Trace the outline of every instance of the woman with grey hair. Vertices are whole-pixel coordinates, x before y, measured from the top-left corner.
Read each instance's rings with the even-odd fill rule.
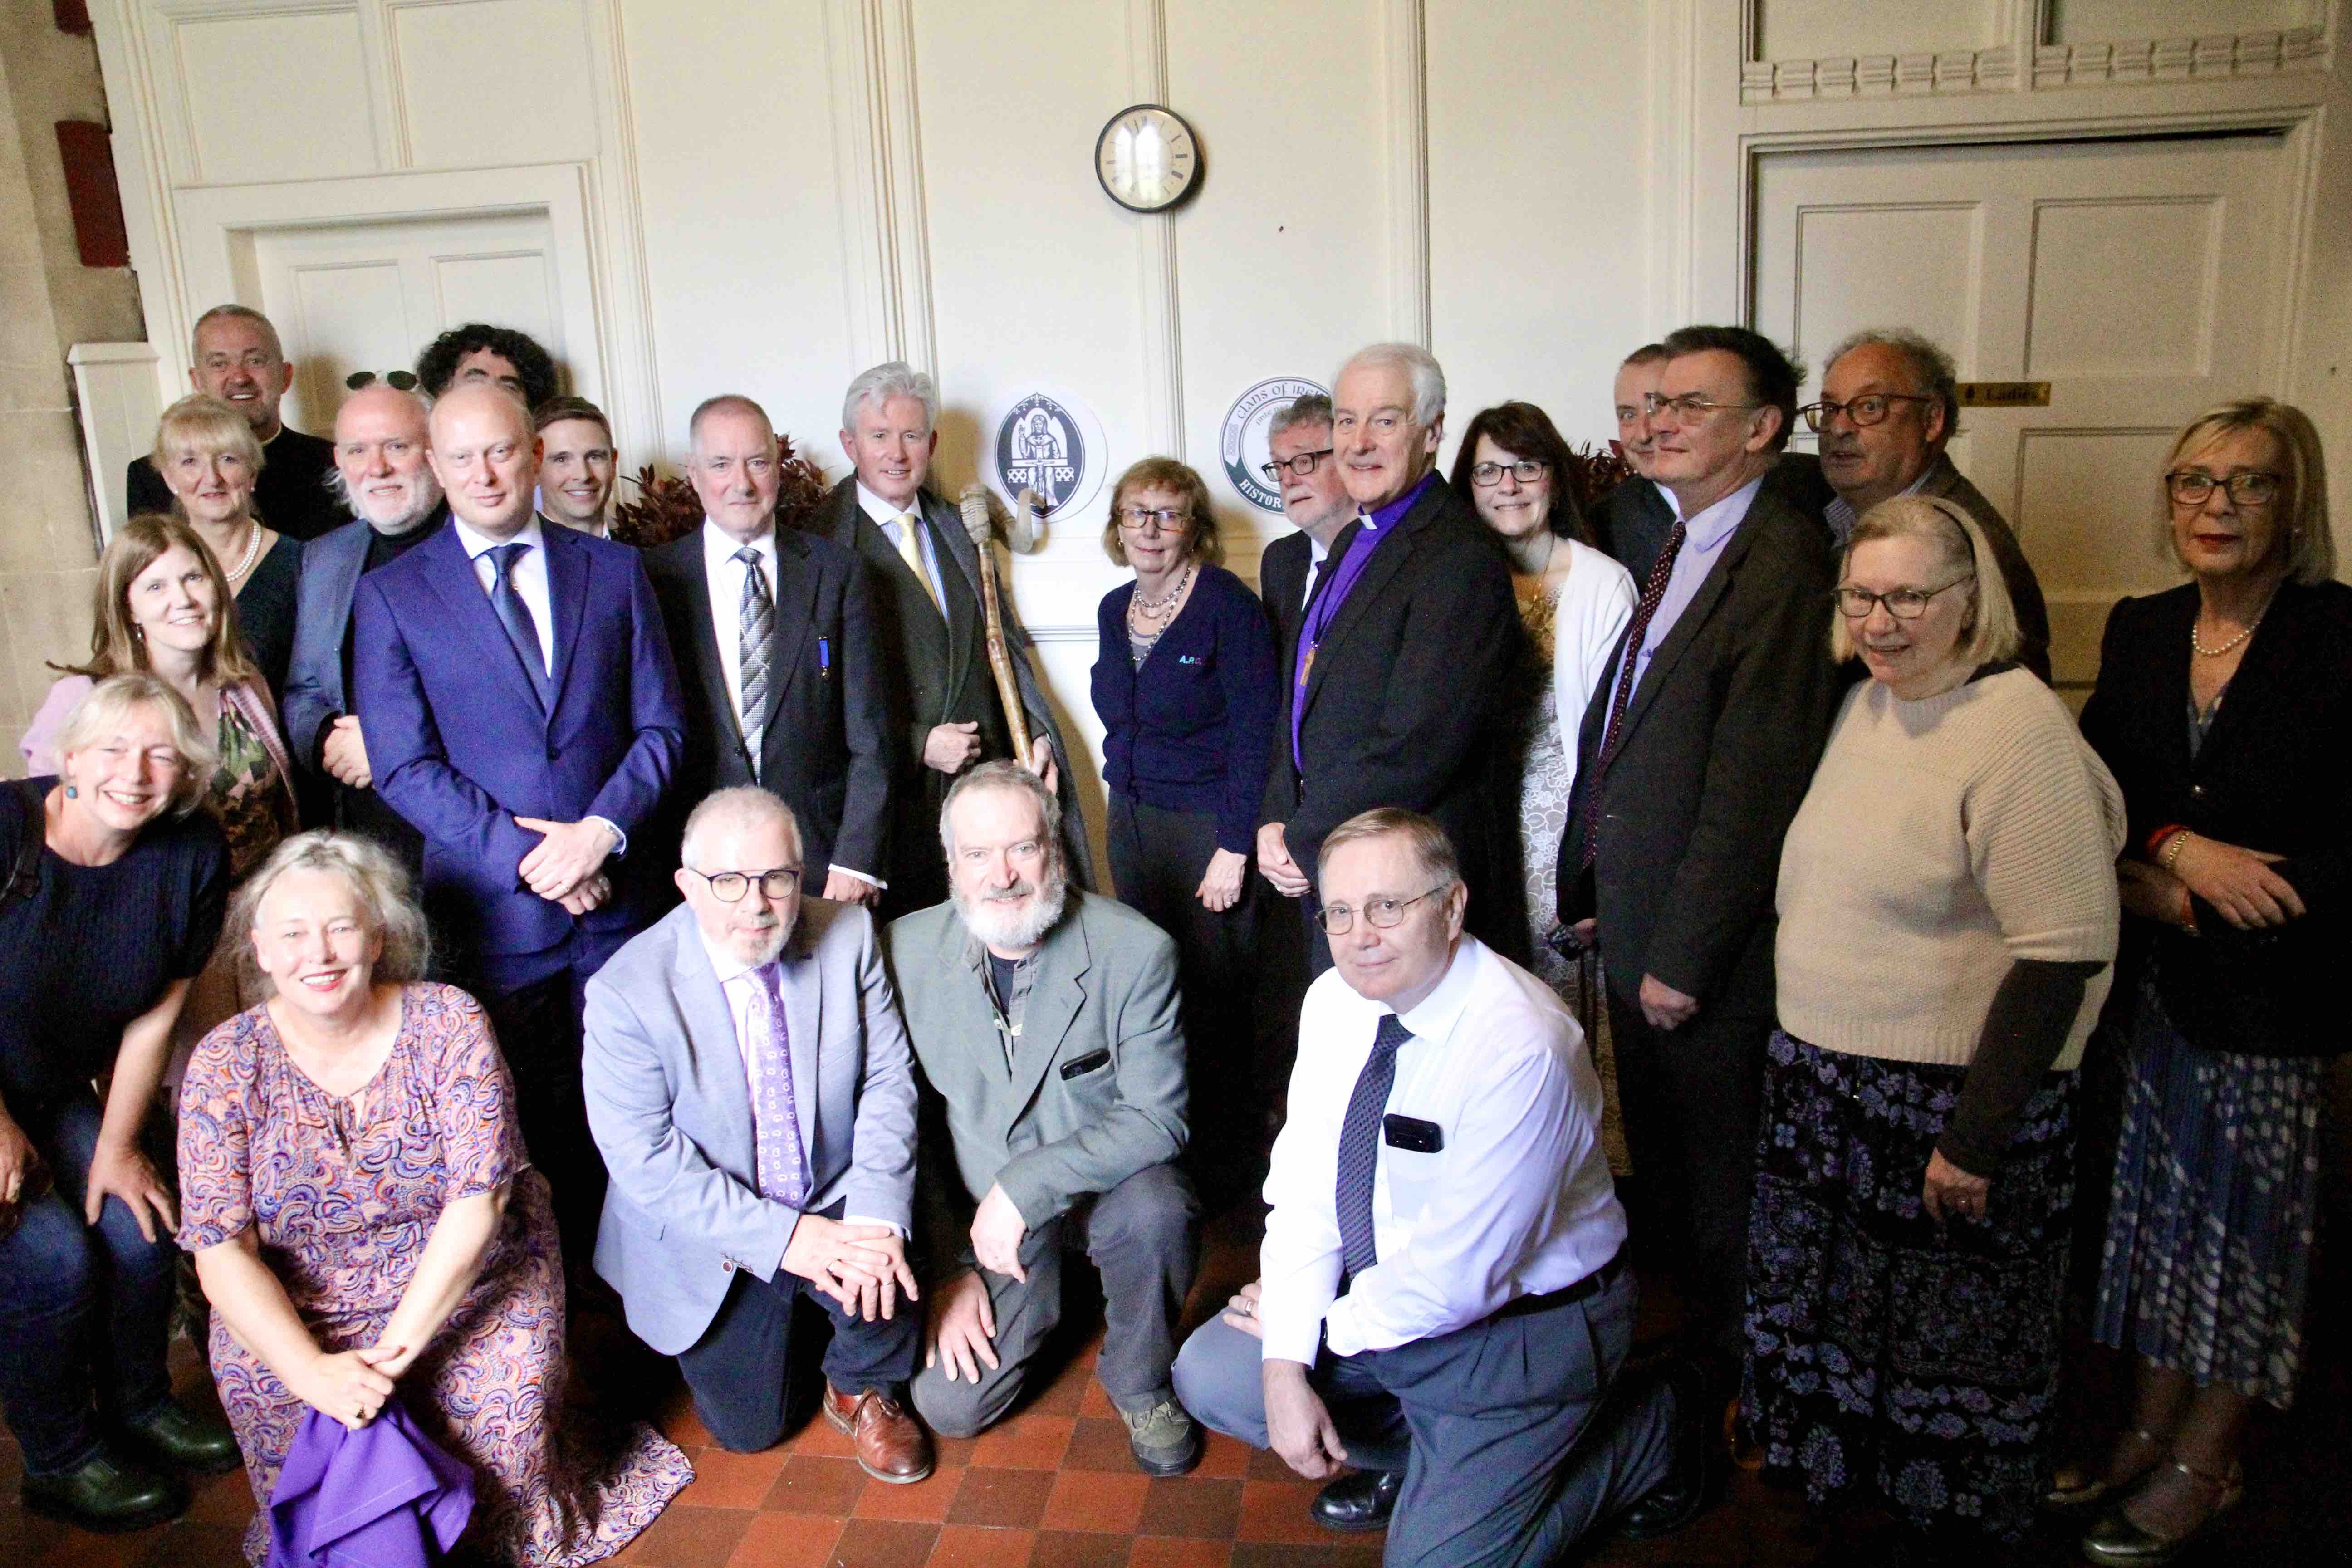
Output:
[[[184,700],[155,675],[126,672],[99,681],[72,709],[57,734],[57,773],[0,786],[0,1405],[23,1452],[26,1506],[97,1531],[136,1530],[178,1514],[188,1500],[174,1469],[211,1473],[234,1467],[234,1443],[217,1420],[186,1412],[171,1400],[165,1346],[173,1295],[173,1199],[140,1145],[184,1001],[215,945],[230,869],[220,826],[198,806],[215,759]],[[102,1105],[91,1081],[111,1074]]]
[[[247,933],[269,999],[215,1028],[200,1046],[183,1086],[180,1143],[184,1247],[193,1253],[214,1312],[208,1352],[216,1386],[244,1456],[258,1509],[245,1540],[248,1560],[259,1565],[269,1549],[269,1501],[299,1427],[313,1410],[357,1432],[395,1394],[433,1441],[475,1471],[475,1540],[501,1562],[577,1565],[610,1556],[645,1528],[693,1474],[682,1453],[645,1427],[604,1471],[587,1474],[555,1439],[565,1379],[562,1268],[546,1182],[530,1168],[512,1110],[513,1087],[481,1007],[460,989],[424,982],[427,931],[404,870],[385,850],[362,837],[314,830],[283,843],[240,892],[231,928]]]
[[[2068,1254],[2074,1171],[2074,1078],[2106,987],[2120,919],[2112,861],[2124,838],[2123,796],[2057,697],[2014,660],[2021,637],[1999,563],[1976,521],[1948,500],[1897,496],[1864,513],[1845,549],[1831,647],[1841,660],[1859,657],[1871,677],[1850,690],[1784,845],[1777,886],[1776,1028],[1769,1045],[1749,1237],[1747,1406],[1769,1465],[1801,1472],[1811,1501],[1827,1508],[1874,1492],[1928,1552],[2021,1542],[2036,1520],[2057,1383],[2060,1299]],[[1848,1542],[1840,1560],[1875,1561],[1897,1554]]]

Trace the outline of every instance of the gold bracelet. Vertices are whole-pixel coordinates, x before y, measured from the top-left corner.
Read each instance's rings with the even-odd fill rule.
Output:
[[[2168,872],[2172,872],[2177,859],[2191,835],[2189,829],[2183,828],[2172,836],[2160,855],[2159,861],[2161,868]]]

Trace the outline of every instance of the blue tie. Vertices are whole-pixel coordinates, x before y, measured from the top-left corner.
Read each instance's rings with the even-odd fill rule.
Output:
[[[1374,1180],[1381,1127],[1394,1078],[1396,1052],[1412,1035],[1392,1012],[1381,1018],[1374,1045],[1351,1094],[1339,1138],[1335,1194],[1336,1215],[1341,1240],[1343,1285],[1378,1262],[1373,1215]]]
[[[492,563],[494,575],[490,592],[492,605],[544,710],[550,699],[550,681],[532,616],[511,582],[515,565],[530,548],[527,542],[516,542],[495,546],[486,552]]]

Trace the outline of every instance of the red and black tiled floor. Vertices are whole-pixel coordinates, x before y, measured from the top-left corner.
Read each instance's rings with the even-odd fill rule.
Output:
[[[978,1439],[941,1441],[937,1473],[913,1487],[875,1483],[855,1466],[848,1442],[820,1417],[765,1454],[732,1455],[712,1446],[679,1385],[661,1399],[656,1424],[691,1454],[698,1478],[614,1563],[637,1568],[1375,1568],[1381,1536],[1339,1537],[1319,1529],[1306,1511],[1315,1490],[1272,1457],[1213,1436],[1201,1468],[1180,1479],[1148,1479],[1132,1467],[1122,1425],[1092,1373],[1098,1331],[1006,1423]],[[2246,1509],[2216,1563],[2262,1562],[2268,1568],[2351,1563],[2352,1387],[2327,1305],[2347,1297],[2323,1280],[2313,1319],[2315,1366],[2297,1410],[2258,1426]],[[188,1515],[170,1525],[128,1537],[96,1538],[24,1512],[16,1502],[17,1451],[0,1436],[0,1566],[23,1568],[240,1568],[239,1540],[252,1503],[242,1472],[204,1483]],[[1823,1544],[1805,1531],[1800,1500],[1739,1474],[1727,1500],[1684,1533],[1645,1545],[1603,1541],[1580,1561],[1592,1565],[1664,1564],[1770,1568],[1814,1562]],[[1193,1314],[1202,1315],[1246,1275],[1255,1258],[1254,1236],[1230,1224],[1213,1230]],[[184,1395],[209,1400],[209,1385],[191,1345],[174,1345],[174,1366]],[[2072,1556],[2055,1533],[2029,1561],[2058,1564]],[[1869,1553],[1827,1558],[1866,1565]]]

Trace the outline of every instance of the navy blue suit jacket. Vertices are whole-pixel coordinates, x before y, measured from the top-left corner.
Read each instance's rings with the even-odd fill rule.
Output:
[[[667,872],[643,854],[607,864],[614,897],[579,921],[522,884],[519,864],[542,839],[513,820],[520,816],[565,822],[604,816],[634,839],[652,817],[677,768],[685,735],[681,691],[655,595],[635,550],[541,521],[554,626],[551,710],[543,710],[453,526],[358,582],[354,684],[379,793],[426,837],[425,881],[441,934],[495,991],[509,990],[577,963],[589,970],[659,911],[650,898]]]

